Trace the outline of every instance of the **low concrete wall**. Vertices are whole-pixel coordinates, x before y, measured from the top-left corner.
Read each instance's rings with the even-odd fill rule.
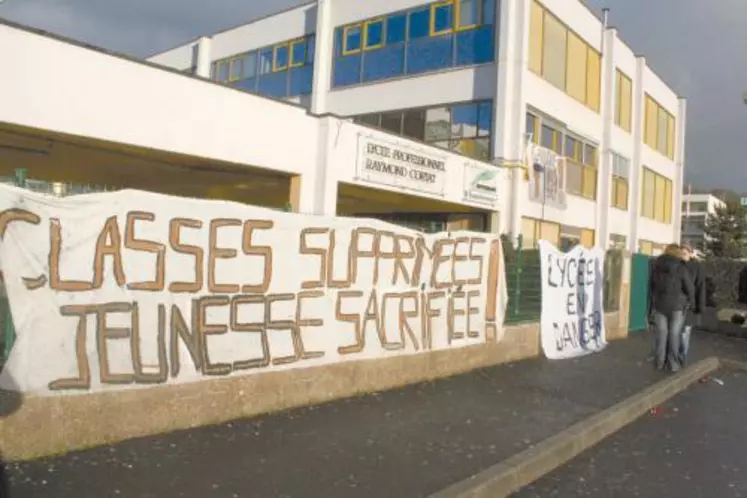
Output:
[[[507,327],[503,338],[499,342],[492,336],[485,345],[387,359],[340,363],[312,368],[291,370],[147,389],[74,396],[16,398],[18,393],[0,392],[0,404],[5,406],[5,416],[0,410],[0,452],[5,460],[24,460],[138,437],[211,424],[372,392],[389,389],[404,385],[453,375],[483,367],[535,357],[541,354],[539,323]],[[619,329],[620,315],[614,312],[606,316],[608,339],[625,338],[628,331]],[[14,402],[16,406],[12,414],[6,412]]]

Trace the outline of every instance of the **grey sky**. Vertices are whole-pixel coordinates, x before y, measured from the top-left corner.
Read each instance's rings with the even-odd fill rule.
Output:
[[[742,158],[742,148],[747,140],[747,107],[741,104],[741,92],[747,89],[747,31],[744,27],[747,16],[747,0],[588,0],[593,7],[611,7],[611,24],[618,27],[624,40],[639,54],[645,55],[655,71],[679,93],[689,99],[687,179],[697,185],[707,187],[726,187],[747,191],[747,165]],[[0,17],[50,31],[109,49],[143,57],[203,34],[208,34],[305,1],[301,0],[5,0],[0,3]]]

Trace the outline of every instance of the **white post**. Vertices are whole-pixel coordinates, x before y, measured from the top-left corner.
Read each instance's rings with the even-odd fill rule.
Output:
[[[675,174],[673,207],[674,241],[680,241],[681,237],[682,223],[682,205],[683,187],[685,168],[685,151],[687,102],[685,98],[678,98],[678,117],[676,125],[675,164],[676,170]]]
[[[644,124],[644,80],[646,61],[644,57],[637,57],[636,64],[636,73],[632,84],[633,90],[632,129],[633,133],[634,151],[630,166],[629,183],[630,198],[629,203],[630,235],[628,241],[628,249],[632,254],[638,251],[638,228],[643,194],[642,189],[642,155]]]
[[[602,56],[602,82],[601,87],[602,101],[601,106],[602,140],[600,146],[600,157],[598,166],[596,216],[596,235],[595,246],[606,250],[609,244],[610,227],[609,223],[611,204],[612,171],[613,157],[611,146],[612,140],[612,132],[615,116],[616,89],[615,85],[616,77],[616,67],[614,61],[614,50],[617,38],[615,28],[609,28],[603,33],[604,39],[603,44],[604,50]]]
[[[205,78],[211,78],[211,64],[212,60],[211,55],[211,38],[207,37],[201,37],[196,44],[196,60],[194,64],[196,68],[195,75]]]
[[[331,81],[333,54],[334,27],[332,25],[332,0],[317,0],[316,35],[312,93],[310,111],[314,114],[323,114],[327,112],[326,98],[331,86]]]

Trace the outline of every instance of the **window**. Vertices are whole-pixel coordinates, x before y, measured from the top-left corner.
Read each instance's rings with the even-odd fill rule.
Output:
[[[229,81],[233,81],[237,80],[242,79],[243,73],[243,59],[239,57],[231,59],[229,63],[230,67]]]
[[[228,60],[218,62],[217,67],[217,81],[224,82],[229,80],[229,74],[230,76],[229,69],[230,61]]]
[[[625,131],[630,132],[632,128],[632,80],[619,70],[616,71],[616,99],[615,124]]]
[[[457,67],[486,63],[494,60],[494,42],[495,2],[500,0],[438,0],[426,5],[338,27],[334,31],[334,51],[332,87],[340,87],[410,75],[414,75]]]
[[[561,228],[559,224],[527,217],[522,217],[521,222],[522,248],[531,249],[537,247],[538,240],[546,240],[557,246],[559,245],[561,236]]]
[[[344,44],[343,47],[343,55],[353,54],[358,52],[361,50],[362,42],[362,28],[360,24],[355,24],[357,25],[345,26],[343,33]]]
[[[288,44],[281,44],[274,47],[274,53],[273,72],[281,71],[287,69],[289,65],[289,48]]]
[[[590,229],[583,229],[582,227],[581,231],[580,244],[586,248],[589,249],[593,248],[595,243],[595,231]]]
[[[561,136],[560,132],[553,128],[547,125],[543,124],[541,130],[540,145],[548,149],[553,150],[562,155],[562,145]]]
[[[371,125],[448,150],[456,152],[483,161],[491,160],[490,147],[490,139],[492,131],[492,101],[481,101],[420,109],[411,109],[361,116],[353,119],[358,123]]]
[[[307,58],[307,47],[308,43],[305,39],[296,40],[291,43],[291,67],[298,67],[303,66],[306,62]]]
[[[433,36],[452,32],[451,31],[454,23],[454,7],[452,1],[437,3],[431,6],[431,16],[430,35]]]
[[[628,182],[629,174],[629,161],[625,158],[617,154],[613,153],[611,202],[611,206],[618,209],[624,210],[628,209],[629,186]]]
[[[270,48],[264,48],[259,51],[259,71],[258,69],[260,75],[265,74],[272,72],[273,66],[273,50]]]
[[[480,21],[480,7],[481,5],[480,0],[456,0],[457,12],[457,29],[460,30],[468,29],[476,27]]]
[[[527,113],[526,118],[526,129],[527,139],[536,144],[540,143],[539,142],[539,131],[538,129],[539,125],[539,121],[537,117],[531,113]]]
[[[601,85],[601,54],[595,50],[579,36],[570,30],[556,17],[536,1],[532,0],[530,16],[529,57],[529,69],[569,95],[596,112],[600,111]]]
[[[645,101],[644,142],[652,149],[657,151],[671,159],[674,159],[675,125],[674,117],[646,93]]]
[[[384,44],[384,19],[369,20],[364,24],[365,28],[364,41],[364,50],[371,50],[382,47]]]
[[[645,167],[643,169],[642,186],[641,215],[648,218],[662,223],[671,224],[672,218],[672,181],[669,179]]]
[[[256,76],[257,72],[257,53],[253,51],[244,55],[244,59],[243,66],[243,78],[252,78]]]
[[[639,252],[646,255],[654,255],[654,243],[650,241],[644,240],[640,240],[639,243]]]

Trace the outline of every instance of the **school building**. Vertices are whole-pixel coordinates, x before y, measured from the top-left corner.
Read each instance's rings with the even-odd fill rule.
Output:
[[[522,235],[524,247],[544,237],[562,246],[577,243],[652,253],[680,237],[681,198],[684,162],[686,105],[621,39],[616,29],[578,0],[397,0],[369,1],[320,0],[195,40],[140,61],[10,23],[0,24],[0,55],[9,69],[0,81],[0,174],[7,175],[21,166],[29,177],[55,184],[89,184],[231,200],[312,214],[374,217],[426,231],[465,229]]]

